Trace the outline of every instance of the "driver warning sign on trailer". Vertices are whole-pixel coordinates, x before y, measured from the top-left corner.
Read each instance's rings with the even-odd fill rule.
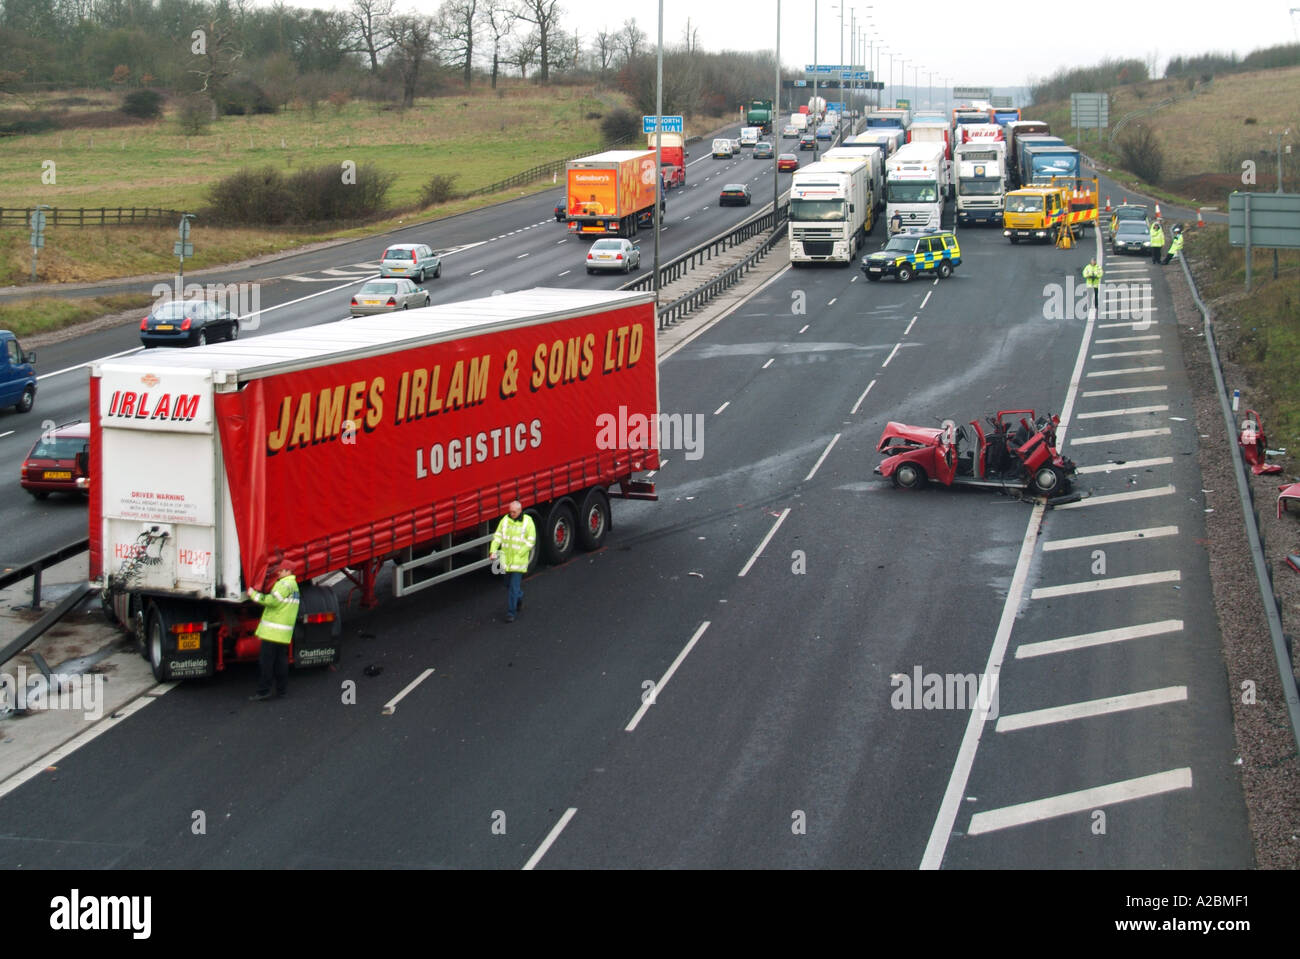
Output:
[[[111,515],[123,519],[170,523],[198,523],[198,505],[183,493],[141,490],[130,490],[118,499],[116,510]]]

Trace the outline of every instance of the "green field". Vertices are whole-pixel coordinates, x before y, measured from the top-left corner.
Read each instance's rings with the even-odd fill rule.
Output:
[[[352,101],[339,108],[322,103],[312,115],[305,107],[275,115],[219,118],[206,135],[187,137],[171,117],[137,126],[74,130],[8,138],[0,155],[0,207],[25,207],[40,203],[61,207],[158,207],[193,211],[205,205],[207,185],[241,168],[272,165],[285,172],[328,164],[373,163],[397,175],[388,200],[394,208],[414,204],[424,183],[435,174],[455,174],[457,190],[471,190],[507,178],[531,166],[599,147],[602,141],[598,116],[621,104],[621,96],[587,87],[538,88],[530,85],[502,91],[501,97],[484,91],[419,100],[410,111],[391,110],[369,102]],[[105,108],[117,101],[99,96]]]

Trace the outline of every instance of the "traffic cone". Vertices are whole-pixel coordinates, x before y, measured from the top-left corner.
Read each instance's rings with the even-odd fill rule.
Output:
[[[1197,228],[1203,228],[1205,224],[1203,217],[1203,209],[1198,207],[1197,217],[1198,215],[1197,224]]]
[[[1111,200],[1110,195],[1107,195],[1106,202],[1106,206],[1105,208],[1106,212],[1111,212],[1112,209],[1111,204]]]
[[[1158,201],[1155,206],[1155,214],[1157,220],[1161,219],[1162,215],[1160,209]]]

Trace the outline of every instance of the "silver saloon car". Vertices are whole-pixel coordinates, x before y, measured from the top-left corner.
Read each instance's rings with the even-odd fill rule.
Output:
[[[397,278],[385,280],[374,280],[366,282],[351,299],[350,308],[350,315],[354,317],[384,313],[426,306],[430,303],[430,294],[417,286],[409,279]]]
[[[640,250],[627,239],[604,238],[594,242],[586,257],[586,269],[589,274],[601,270],[614,270],[626,273],[635,268],[639,268],[641,259]]]

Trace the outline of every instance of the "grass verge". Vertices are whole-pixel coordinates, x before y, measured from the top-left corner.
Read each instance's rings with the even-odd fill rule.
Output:
[[[96,298],[70,299],[43,297],[0,303],[0,328],[10,330],[20,338],[53,331],[88,321],[106,315],[136,308],[146,312],[152,300],[149,296],[137,294],[121,294]]]

